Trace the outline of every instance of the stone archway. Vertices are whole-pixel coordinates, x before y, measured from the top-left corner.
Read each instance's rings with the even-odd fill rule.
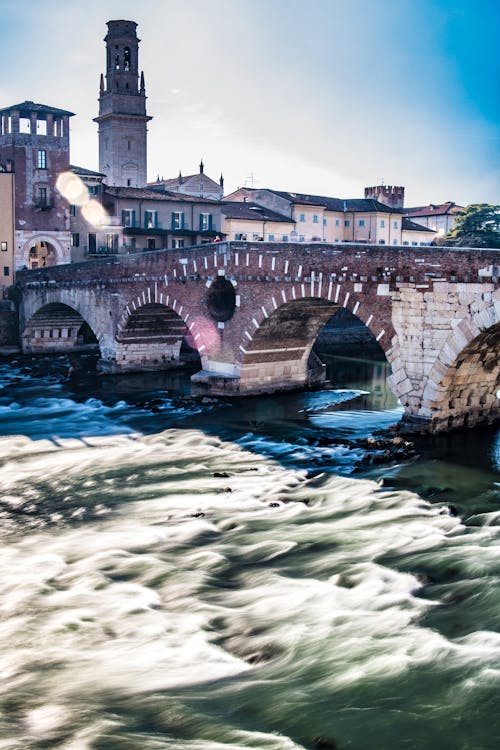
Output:
[[[472,426],[485,423],[492,423],[500,418],[500,321],[470,339],[457,355],[446,367],[441,369],[441,376],[436,383],[434,379],[439,371],[438,367],[434,366],[423,394],[423,406],[430,414],[432,432]],[[452,350],[449,342],[447,347]]]
[[[60,241],[49,233],[37,233],[28,238],[25,242],[17,257],[17,263],[19,267],[25,267],[31,269],[38,269],[55,266],[68,261],[69,259],[68,254],[69,250],[65,250]]]
[[[30,246],[28,257],[28,268],[33,269],[53,266],[57,265],[58,259],[57,252],[54,246],[50,242],[43,240],[35,240]]]

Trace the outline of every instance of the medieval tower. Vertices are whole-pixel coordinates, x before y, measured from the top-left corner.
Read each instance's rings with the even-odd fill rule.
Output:
[[[94,121],[98,123],[99,151],[99,169],[105,176],[107,185],[141,187],[147,184],[147,122],[152,118],[147,116],[144,74],[138,72],[138,54],[139,40],[136,31],[137,24],[132,21],[116,20],[107,22],[108,32],[104,40],[106,44],[106,81],[101,74],[99,102],[99,114]]]

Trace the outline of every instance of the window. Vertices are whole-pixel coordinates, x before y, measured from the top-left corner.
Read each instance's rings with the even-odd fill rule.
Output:
[[[158,225],[157,220],[157,211],[147,210],[144,213],[144,228],[157,228]]]
[[[319,218],[318,215],[314,214],[313,217],[313,223],[318,223]]]
[[[350,225],[350,220],[345,219],[347,220],[344,221],[344,225],[345,227],[349,227]]]
[[[124,70],[129,72],[130,68],[130,49],[129,47],[125,47],[124,52]]]
[[[383,228],[385,227],[385,220],[382,219],[380,222],[380,227]]]
[[[7,251],[8,249],[8,245],[7,241],[2,241],[0,244],[0,250],[3,251]]]
[[[283,235],[282,237],[282,241],[284,242],[288,242],[289,238],[288,235]]]
[[[258,241],[259,239],[259,235],[255,233],[253,233],[252,238],[254,241]]]
[[[3,273],[4,276],[9,276],[10,274],[10,270],[8,266],[4,266]]]
[[[38,149],[37,154],[37,168],[40,169],[46,169],[47,167],[46,154],[46,150],[42,149]]]
[[[340,221],[341,220],[337,219],[335,221],[335,226],[338,226],[336,227],[340,226]]]
[[[304,242],[305,238],[304,235],[300,235],[299,237],[299,241],[302,242]]]
[[[136,225],[135,220],[135,210],[128,209],[124,209],[122,212],[122,225],[125,227],[133,227]]]
[[[79,247],[80,243],[79,233],[72,233],[72,246],[75,247]]]
[[[275,241],[275,235],[273,234],[269,234],[268,237],[268,241],[273,242]]]
[[[403,241],[403,245],[408,246],[409,244],[409,242],[407,241]]]
[[[397,245],[398,243],[397,239],[394,239],[393,241],[393,245]]]
[[[148,250],[154,250],[155,248],[155,239],[153,238],[148,238],[147,241],[147,246]]]
[[[131,186],[131,180],[129,177],[127,180],[127,186]]]
[[[172,229],[175,230],[184,229],[184,213],[182,212],[172,212]]]
[[[385,244],[385,240],[381,239],[378,244],[384,245]]]
[[[127,140],[127,150],[131,150],[131,141],[129,140]]]
[[[301,222],[305,222],[305,214],[303,213],[301,213],[299,218]]]
[[[106,234],[106,246],[107,250],[112,251],[116,251],[118,248],[118,235],[113,233],[108,233],[110,234]]]
[[[70,216],[76,216],[76,205],[72,204],[70,206]]]
[[[173,248],[175,249],[179,249],[184,247],[184,240],[175,238],[174,240],[173,238]]]
[[[411,246],[417,246],[418,244],[418,243],[413,241],[411,244],[413,245]]]
[[[394,221],[393,224],[393,228],[396,229],[398,228],[398,221]]]
[[[327,219],[325,218],[323,218],[323,226],[326,226],[327,224]]]
[[[212,230],[212,215],[208,213],[201,213],[199,218],[200,226],[200,231],[208,231]]]
[[[365,225],[365,221],[364,219],[360,219],[359,222],[359,227],[364,227]]]
[[[90,185],[92,186],[88,186],[88,191],[90,195],[97,195],[99,191],[99,186],[97,185]]]
[[[38,201],[40,206],[47,206],[47,188],[41,186],[38,190]]]

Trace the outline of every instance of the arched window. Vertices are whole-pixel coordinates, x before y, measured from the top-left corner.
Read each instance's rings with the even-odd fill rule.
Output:
[[[130,68],[130,49],[129,47],[125,47],[124,52],[124,70],[129,72]]]
[[[120,65],[119,62],[119,53],[115,54],[115,70],[119,70]]]

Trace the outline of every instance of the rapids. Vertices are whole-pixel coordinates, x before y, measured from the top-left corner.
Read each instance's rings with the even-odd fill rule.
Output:
[[[186,374],[97,379],[83,367],[76,382],[67,378],[68,361],[60,356],[52,360],[22,359],[0,362],[0,750],[494,750],[500,735],[498,704],[500,677],[500,432],[495,428],[417,441],[417,456],[394,461],[367,463],[364,438],[399,421],[401,410],[386,388],[384,364],[338,358],[327,390],[239,400],[191,398]]]

